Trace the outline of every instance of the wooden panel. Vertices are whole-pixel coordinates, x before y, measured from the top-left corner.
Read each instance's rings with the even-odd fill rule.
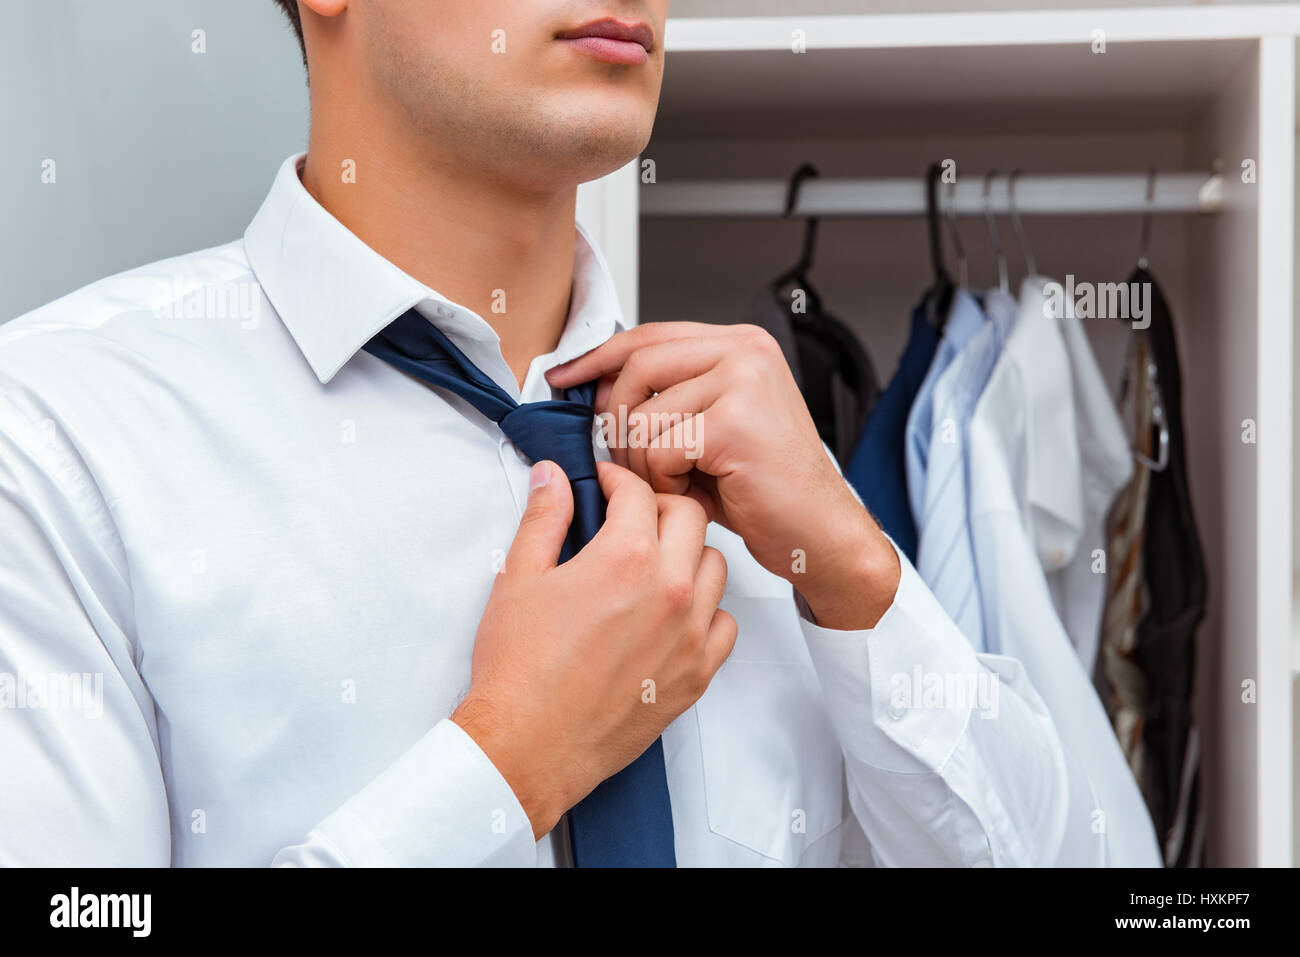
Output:
[[[1290,36],[1265,37],[1260,49],[1259,220],[1259,361],[1260,431],[1258,486],[1260,517],[1257,654],[1260,679],[1258,757],[1259,864],[1267,866],[1291,866],[1292,824],[1292,686],[1290,670],[1291,600],[1293,553],[1291,511],[1293,504],[1292,416],[1293,412],[1293,271],[1295,178],[1295,42]]]
[[[639,260],[638,256],[639,158],[600,179],[579,186],[577,200],[576,217],[601,251],[610,267],[627,326],[635,325],[637,321]]]
[[[1243,443],[1243,421],[1268,422],[1271,413],[1262,407],[1259,387],[1258,186],[1241,182],[1241,161],[1259,156],[1258,52],[1246,57],[1192,134],[1190,163],[1203,163],[1221,157],[1225,173],[1225,209],[1211,222],[1197,222],[1192,230],[1191,307],[1178,326],[1184,373],[1190,483],[1210,574],[1208,615],[1198,639],[1197,716],[1204,738],[1204,783],[1208,822],[1207,864],[1249,866],[1258,863],[1258,704],[1243,701],[1243,681],[1261,686],[1257,640],[1259,625],[1259,446]]]

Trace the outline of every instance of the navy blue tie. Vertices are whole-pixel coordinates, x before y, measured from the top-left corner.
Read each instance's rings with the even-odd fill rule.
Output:
[[[456,394],[500,426],[505,435],[532,461],[552,460],[562,468],[572,485],[575,513],[560,558],[566,562],[592,538],[605,520],[605,501],[598,482],[593,447],[593,404],[596,382],[568,389],[566,399],[520,404],[480,370],[431,322],[412,309],[390,324],[363,347],[365,351],[415,377]],[[673,828],[661,738],[657,740],[633,763],[601,784],[568,812],[574,858],[577,867],[675,867]]]

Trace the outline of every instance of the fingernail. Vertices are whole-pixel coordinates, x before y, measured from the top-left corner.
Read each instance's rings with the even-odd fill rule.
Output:
[[[545,486],[550,482],[552,475],[552,471],[548,462],[539,462],[531,468],[530,477],[530,492],[534,491]]]

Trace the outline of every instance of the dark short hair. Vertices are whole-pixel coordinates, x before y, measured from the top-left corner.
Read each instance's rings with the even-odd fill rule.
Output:
[[[297,0],[275,0],[276,3],[285,14],[294,30],[303,51],[304,64],[306,64],[306,54],[301,21]]]

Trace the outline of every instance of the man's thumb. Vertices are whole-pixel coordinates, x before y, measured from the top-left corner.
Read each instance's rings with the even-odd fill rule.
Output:
[[[557,564],[573,514],[573,499],[570,484],[563,471],[554,462],[542,461],[534,465],[530,475],[530,488],[528,500],[512,545],[506,559],[506,572],[540,573]]]

